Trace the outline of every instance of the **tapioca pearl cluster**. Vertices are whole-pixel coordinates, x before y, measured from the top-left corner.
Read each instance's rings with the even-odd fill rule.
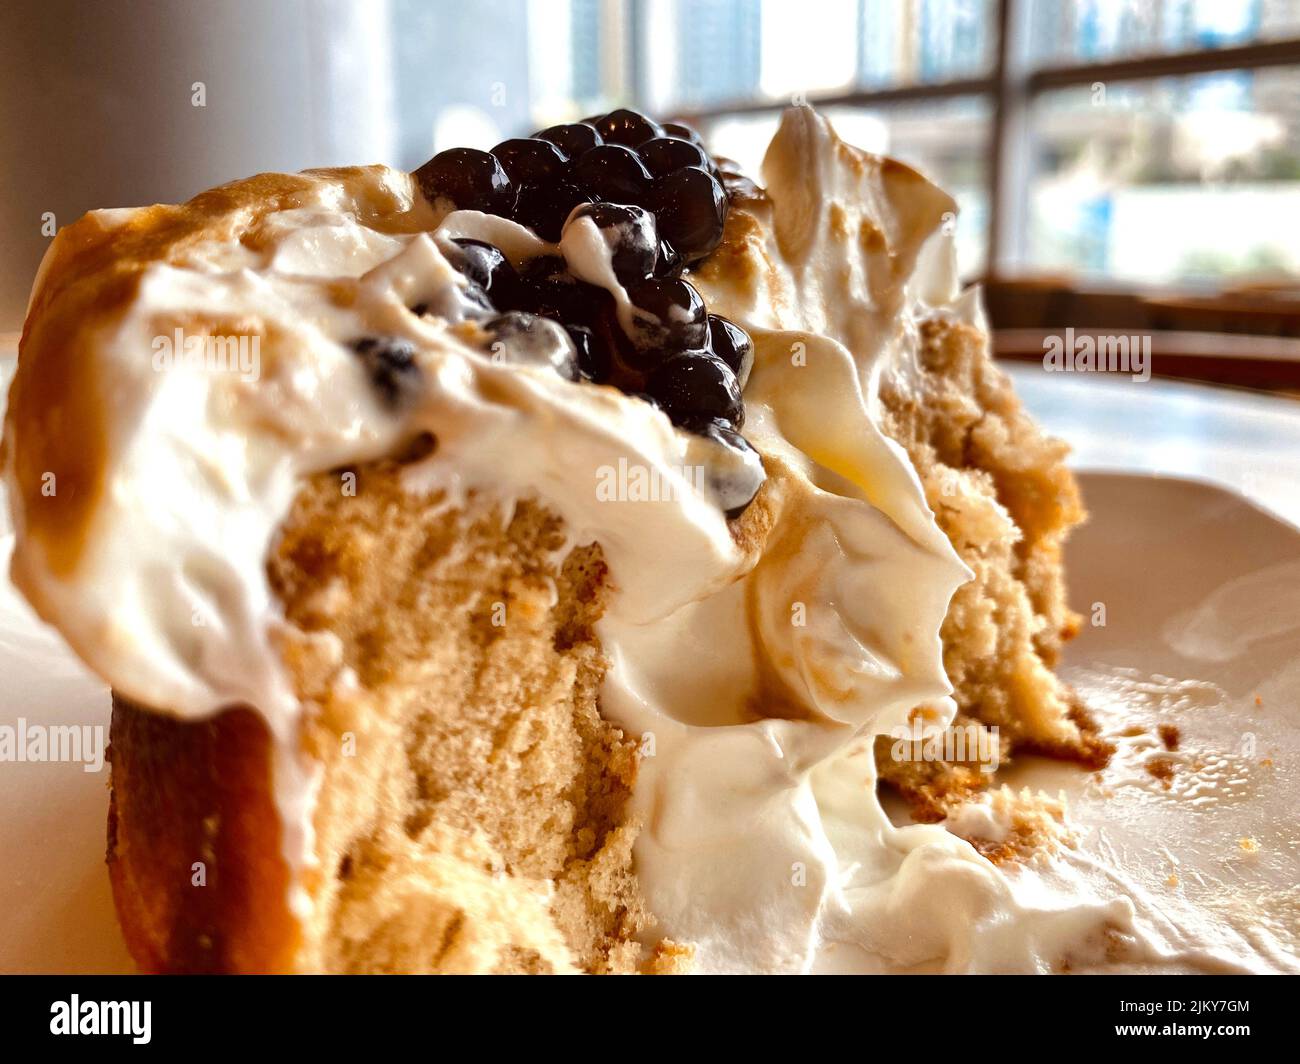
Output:
[[[466,278],[471,303],[482,297],[503,315],[483,323],[486,330],[517,339],[525,321],[537,333],[536,318],[561,324],[572,346],[571,355],[524,359],[553,366],[564,375],[617,387],[661,407],[675,425],[748,455],[740,467],[755,471],[753,491],[762,483],[761,464],[739,431],[744,421],[742,391],[754,359],[749,335],[732,322],[711,313],[683,273],[714,250],[721,240],[729,203],[727,187],[738,179],[732,165],[721,171],[692,129],[671,123],[662,125],[634,111],[619,110],[500,143],[490,153],[462,148],[441,152],[415,173],[426,197],[450,199],[456,207],[509,217],[551,243],[563,243],[567,227],[584,221],[596,227],[608,247],[610,265],[632,304],[631,314],[621,313],[609,291],[576,277],[563,256],[541,255],[515,268],[500,250],[482,241],[456,239],[448,259]]]
[[[743,426],[744,410],[741,394],[753,363],[753,345],[746,333],[727,319],[709,313],[697,290],[681,277],[644,276],[625,285],[632,308],[630,330],[626,328],[611,293],[574,277],[562,256],[538,256],[517,270],[496,247],[477,240],[459,238],[451,242],[450,261],[498,311],[538,317],[563,326],[573,347],[572,359],[580,379],[613,385],[630,394],[637,394],[661,407],[674,423],[685,428],[702,416],[719,419],[735,430]],[[612,225],[644,229],[647,219],[633,214],[612,219]],[[619,205],[596,204],[593,211],[636,211]],[[488,319],[483,326],[491,332],[495,319]],[[639,255],[646,262],[649,252],[644,245]],[[637,257],[625,244],[623,253]]]
[[[551,243],[558,240],[565,221],[576,205],[600,201],[640,207],[656,215],[664,246],[657,250],[660,268],[664,273],[697,262],[715,249],[721,240],[728,201],[717,166],[701,145],[697,134],[683,125],[661,125],[631,110],[619,110],[581,122],[554,126],[528,137],[503,141],[489,152],[459,147],[439,153],[414,173],[427,198],[449,198],[457,207],[512,218]]]

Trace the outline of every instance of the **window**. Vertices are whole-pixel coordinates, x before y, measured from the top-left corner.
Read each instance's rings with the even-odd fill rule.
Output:
[[[631,101],[657,113],[683,116],[705,127],[718,151],[756,171],[780,110],[792,99],[804,99],[828,111],[849,140],[917,165],[955,195],[960,204],[959,259],[965,276],[1066,272],[1088,280],[1197,286],[1300,271],[1300,0],[662,0],[526,0],[531,98],[527,120],[508,128],[512,113],[492,115],[502,136]],[[462,115],[458,136],[471,127]]]
[[[896,156],[928,173],[959,200],[958,259],[965,277],[1067,274],[1089,282],[1191,286],[1244,282],[1300,272],[1300,0],[482,0],[472,5],[431,7],[420,0],[392,0],[400,161],[408,167],[455,143],[488,147],[500,139],[628,103],[704,127],[716,149],[755,172],[782,108],[796,98],[824,108],[851,142]]]
[[[1300,66],[1224,72],[1049,91],[1035,99],[1030,124],[1036,159],[1030,189],[1026,260],[1041,268],[1063,267],[1086,277],[1187,286],[1228,277],[1300,273],[1300,108]]]
[[[1300,36],[1300,6],[1274,0],[1127,0],[1103,3],[1098,0],[1033,0],[1029,5],[1028,37],[1031,54],[1040,64],[1074,63],[1238,46]]]

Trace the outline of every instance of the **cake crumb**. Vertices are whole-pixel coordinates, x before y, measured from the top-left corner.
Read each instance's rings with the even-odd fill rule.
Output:
[[[1176,888],[1179,884],[1179,877],[1175,874],[1171,873],[1167,878],[1166,882],[1169,887]]]
[[[690,973],[694,962],[694,946],[663,939],[655,946],[653,955],[645,962],[643,973],[649,975],[681,975]]]
[[[1165,789],[1169,789],[1175,771],[1173,759],[1163,756],[1156,756],[1149,759],[1145,766],[1148,773],[1162,784]]]
[[[1238,846],[1244,852],[1250,854],[1254,854],[1258,852],[1260,848],[1257,840],[1252,837],[1244,837],[1238,840]]]
[[[1072,842],[1073,836],[1066,824],[1067,807],[1064,795],[1052,796],[1025,788],[1017,793],[1005,785],[961,806],[948,818],[947,829],[971,844],[981,855],[994,864],[1024,863],[1043,853],[1048,853]]]
[[[321,867],[339,871],[311,929],[309,968],[331,972],[628,973],[639,971],[646,914],[632,866],[637,825],[627,805],[636,775],[638,743],[602,717],[597,697],[606,666],[594,628],[609,594],[603,557],[595,544],[568,548],[562,518],[528,500],[503,512],[493,497],[472,495],[448,508],[408,489],[401,464],[380,462],[359,467],[356,496],[341,497],[332,472],[315,475],[300,490],[267,566],[269,582],[288,622],[282,652],[300,700],[316,707],[303,743],[323,765],[322,794],[335,796],[329,815],[315,818]],[[332,581],[344,591],[323,618],[316,591]],[[367,736],[350,754],[339,740],[348,733]],[[337,645],[328,656],[317,652],[327,631]],[[343,667],[354,677],[344,689],[336,680]]]

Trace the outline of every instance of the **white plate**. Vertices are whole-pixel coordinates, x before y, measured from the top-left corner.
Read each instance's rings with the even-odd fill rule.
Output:
[[[1300,531],[1219,486],[1180,479],[1105,473],[1084,476],[1084,492],[1093,519],[1072,539],[1067,560],[1074,604],[1091,618],[1102,603],[1105,625],[1088,625],[1070,649],[1064,674],[1100,712],[1110,732],[1140,724],[1146,732],[1122,738],[1113,766],[1100,776],[1036,759],[1013,767],[1009,782],[1067,792],[1083,850],[1112,866],[1118,891],[1130,886],[1154,899],[1171,936],[1195,925],[1225,952],[1251,954],[1254,969],[1295,969],[1300,955],[1300,827],[1293,810],[1300,783]],[[132,969],[114,920],[103,859],[107,772],[86,773],[80,764],[0,764],[0,957],[0,971],[123,972]],[[18,721],[108,726],[108,694],[30,612],[5,579],[0,587],[0,725]],[[1206,405],[1199,418],[1178,424],[1196,442],[1195,426],[1220,438],[1217,454],[1237,453],[1259,428],[1259,410],[1238,414],[1238,434],[1233,436],[1233,411],[1214,406],[1220,394],[1153,387],[1141,394],[1148,417],[1109,441],[1131,449],[1161,432],[1160,403]],[[1053,429],[1072,416],[1083,420],[1066,429],[1093,461],[1107,442],[1106,420],[1117,416],[1115,402],[1065,389],[1074,402],[1060,406],[1060,392],[1025,373],[1016,376],[1032,407]],[[1177,725],[1182,737],[1168,789],[1145,769],[1145,761],[1164,749],[1152,731],[1161,723]],[[1300,426],[1300,417],[1285,406],[1264,404],[1274,436],[1267,477],[1286,471],[1275,455],[1293,453],[1300,431],[1277,446],[1277,425]],[[5,566],[13,544],[6,517],[0,524],[0,560]],[[1242,464],[1231,477],[1213,469],[1187,469],[1228,482],[1249,470]],[[1276,495],[1269,503],[1280,513],[1295,505],[1292,495]],[[1141,466],[1142,450],[1124,464]]]
[[[1161,937],[1174,948],[1198,940],[1219,958],[1235,957],[1251,970],[1300,971],[1300,821],[1294,809],[1300,790],[1300,531],[1234,494],[1202,482],[1140,475],[1084,474],[1081,482],[1092,518],[1071,540],[1067,559],[1072,604],[1086,616],[1084,630],[1068,649],[1061,675],[1078,689],[1119,748],[1108,769],[1094,774],[1034,758],[1008,770],[1006,783],[1067,794],[1071,820],[1081,828],[1080,850],[1112,873],[1116,885],[1150,900]],[[1177,751],[1169,752],[1157,731],[1162,724],[1178,729]],[[1162,780],[1147,768],[1154,758],[1173,772]]]

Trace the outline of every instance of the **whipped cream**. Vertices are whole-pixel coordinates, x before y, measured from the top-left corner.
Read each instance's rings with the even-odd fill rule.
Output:
[[[643,759],[634,800],[644,824],[635,855],[648,905],[669,934],[696,943],[698,966],[707,971],[810,971],[831,941],[854,951],[858,965],[880,970],[1047,971],[1068,951],[1103,943],[1101,927],[1127,928],[1133,911],[1122,899],[1081,900],[1062,909],[1059,896],[1014,890],[1007,876],[941,825],[895,827],[877,799],[871,738],[904,724],[915,707],[929,705],[934,720],[946,724],[953,712],[938,633],[952,593],[969,575],[934,520],[910,460],[880,429],[877,393],[881,374],[914,374],[919,318],[939,311],[978,322],[978,302],[958,295],[950,241],[942,230],[954,203],[913,170],[851,150],[809,109],[788,111],[763,163],[771,222],[746,229],[745,266],[707,264],[693,279],[711,309],[741,324],[755,340],[755,366],[746,393],[746,435],[769,462],[776,520],[762,559],[724,593],[684,606],[668,623],[645,628],[607,617],[599,630],[613,659],[602,710],[633,733],[654,734],[654,756]],[[690,670],[680,669],[684,646],[693,654]]]
[[[632,312],[598,228],[579,219],[551,246],[511,221],[425,202],[409,176],[381,168],[319,173],[244,239],[197,241],[177,261],[149,265],[133,298],[89,337],[95,383],[108,414],[104,483],[75,567],[57,565],[46,537],[25,532],[40,501],[16,477],[12,416],[6,423],[6,475],[17,540],[13,580],[95,671],[130,699],[198,718],[237,702],[258,707],[277,738],[276,785],[291,865],[310,865],[314,770],[295,751],[299,709],[275,649],[283,618],[267,583],[264,560],[305,476],[393,454],[421,431],[437,435],[437,451],[409,470],[412,490],[440,490],[453,505],[470,491],[540,499],[564,518],[572,544],[601,543],[615,589],[598,631],[610,661],[601,710],[643,743],[632,808],[642,822],[635,866],[659,935],[694,943],[702,971],[809,972],[828,941],[842,943],[878,970],[1039,971],[1105,949],[1107,933],[1133,937],[1133,904],[1118,895],[1077,895],[1010,877],[941,825],[894,827],[877,798],[871,740],[926,705],[939,723],[953,714],[938,633],[954,589],[970,576],[935,522],[910,461],[879,428],[879,379],[915,372],[918,318],[939,311],[979,322],[977,297],[958,294],[944,223],[953,201],[911,169],[849,149],[807,108],[788,111],[764,164],[772,221],[742,233],[741,270],[719,255],[691,277],[712,309],[744,326],[755,340],[756,362],[746,389],[747,437],[765,457],[774,525],[761,553],[740,550],[711,491],[682,474],[701,460],[708,441],[675,430],[661,411],[612,389],[572,383],[529,356],[496,361],[483,348],[463,281],[442,251],[453,236],[489,240],[514,260],[562,252],[576,275],[610,290],[625,318]],[[147,355],[157,336],[215,323],[254,332],[261,345],[257,380],[184,363],[158,373]],[[367,335],[399,338],[414,349],[422,384],[396,409],[377,394],[351,344]],[[617,504],[597,494],[601,469],[635,463],[673,487],[672,504]],[[410,223],[392,231],[365,224],[367,202],[391,202]],[[92,214],[104,231],[131,224],[132,211]]]

